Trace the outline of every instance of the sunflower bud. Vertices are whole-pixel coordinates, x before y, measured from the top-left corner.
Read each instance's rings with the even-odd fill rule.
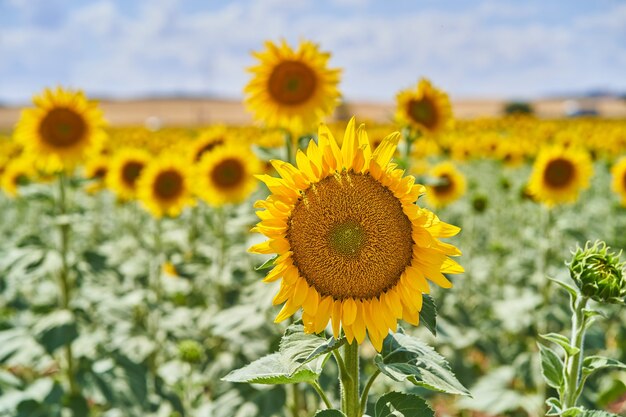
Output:
[[[202,361],[204,354],[201,344],[194,340],[182,340],[178,345],[179,356],[182,361],[189,363],[198,363]]]
[[[488,200],[486,196],[482,195],[476,195],[472,200],[472,206],[473,210],[477,213],[482,213],[487,209],[488,205]]]
[[[624,277],[624,263],[619,262],[620,255],[610,251],[604,242],[596,241],[595,243],[587,242],[584,248],[578,248],[574,254],[571,262],[569,265],[570,275],[582,293],[582,294],[599,302],[605,303],[624,304],[626,297],[626,277]]]

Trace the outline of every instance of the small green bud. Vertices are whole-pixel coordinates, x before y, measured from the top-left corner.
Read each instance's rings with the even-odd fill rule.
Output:
[[[477,213],[483,213],[487,208],[488,204],[488,200],[486,196],[482,195],[476,195],[472,200],[472,204],[473,210]]]
[[[608,250],[610,249],[603,241],[596,241],[595,243],[587,242],[584,248],[578,248],[573,254],[572,260],[569,264],[570,275],[580,290],[582,294],[596,301],[603,303],[624,304],[626,300],[626,277],[624,277],[624,263],[619,262],[621,252],[617,254]]]
[[[179,356],[182,361],[189,363],[198,363],[202,361],[204,357],[204,352],[201,344],[194,340],[189,339],[181,341],[178,345]]]

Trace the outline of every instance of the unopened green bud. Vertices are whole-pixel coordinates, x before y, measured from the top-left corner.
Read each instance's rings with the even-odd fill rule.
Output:
[[[598,302],[605,303],[623,304],[626,300],[626,279],[624,276],[624,264],[619,261],[620,255],[610,251],[604,242],[596,241],[595,243],[587,242],[584,248],[577,248],[569,265],[570,275],[580,290],[582,294]]]
[[[472,206],[475,212],[478,213],[483,213],[487,208],[488,204],[488,200],[486,196],[482,195],[476,195],[472,200]]]
[[[204,352],[201,344],[194,340],[182,340],[178,346],[179,355],[182,361],[189,363],[197,363],[201,362],[204,356]]]

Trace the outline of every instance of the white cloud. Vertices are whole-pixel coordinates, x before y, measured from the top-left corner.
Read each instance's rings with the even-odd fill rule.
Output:
[[[397,90],[412,85],[421,76],[427,76],[456,96],[525,96],[603,86],[626,89],[623,74],[626,70],[626,5],[617,5],[610,9],[556,24],[542,19],[542,11],[536,2],[523,5],[486,0],[470,11],[445,11],[432,9],[430,2],[423,10],[401,13],[371,13],[333,14],[314,0],[299,1],[279,0],[244,2],[227,2],[216,10],[188,13],[176,0],[160,0],[146,3],[131,15],[125,13],[118,1],[102,0],[66,9],[64,14],[55,17],[60,26],[42,24],[31,18],[28,25],[4,28],[0,34],[0,99],[25,100],[42,87],[59,83],[82,87],[91,92],[127,96],[156,92],[214,93],[238,98],[248,78],[244,68],[254,63],[249,51],[262,49],[264,40],[286,37],[291,43],[305,37],[319,42],[324,50],[332,51],[331,65],[344,67],[342,88],[347,98],[392,100]],[[367,7],[368,0],[331,0],[338,7]],[[12,0],[19,10],[33,10],[39,1]]]

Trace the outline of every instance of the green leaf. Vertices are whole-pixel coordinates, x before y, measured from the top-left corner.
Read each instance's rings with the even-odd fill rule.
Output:
[[[460,383],[452,372],[446,360],[431,347],[416,339],[399,332],[394,334],[390,334],[384,339],[382,352],[375,357],[375,364],[384,374],[396,381],[408,380],[415,385],[439,392],[464,395],[470,395],[468,390]]]
[[[313,369],[307,365],[301,366],[285,360],[285,358],[279,351],[261,358],[239,369],[232,371],[221,380],[232,382],[241,382],[265,384],[289,384],[301,382],[310,382],[317,379],[321,372],[321,368]]]
[[[222,379],[231,382],[243,382],[267,384],[286,384],[300,382],[308,382],[317,379],[330,352],[345,343],[344,338],[338,340],[330,339],[317,335],[304,333],[303,324],[297,323],[289,326],[280,342],[279,351],[259,359],[244,367],[231,372]]]
[[[435,336],[437,335],[436,322],[437,312],[436,305],[434,299],[430,295],[424,294],[423,297],[423,302],[422,309],[420,312],[420,323],[422,324]]]
[[[66,399],[66,407],[70,409],[73,417],[81,417],[89,415],[89,408],[88,404],[86,400],[83,396],[79,394],[71,395]]]
[[[597,410],[584,410],[576,417],[620,417],[619,415],[605,411]]]
[[[546,399],[546,404],[549,408],[547,412],[546,411],[546,416],[560,416],[562,412],[562,405],[558,398],[553,397]]]
[[[576,347],[570,346],[570,342],[568,338],[560,334],[556,333],[551,333],[540,335],[540,337],[544,339],[552,342],[560,346],[570,356],[574,355],[580,351],[580,349]]]
[[[590,356],[583,359],[582,369],[582,373],[587,376],[590,375],[596,371],[602,369],[609,368],[626,369],[626,364],[623,363],[617,360],[600,356]]]
[[[274,263],[275,261],[278,257],[278,255],[276,255],[267,260],[261,265],[255,268],[256,271],[267,269],[268,269],[274,266]]]
[[[560,388],[563,383],[563,362],[553,350],[538,343],[541,357],[541,365],[542,373],[548,385],[554,388]]]
[[[408,394],[396,392],[391,392],[380,397],[377,402],[375,408],[375,417],[434,417],[434,412],[421,397],[413,394]]]
[[[42,345],[49,354],[51,354],[60,347],[75,340],[78,336],[78,331],[75,319],[72,313],[67,310],[58,310],[40,319],[33,329],[36,340]]]
[[[345,417],[345,415],[342,411],[334,409],[328,409],[326,410],[322,410],[317,412],[314,416],[315,417]]]
[[[578,297],[579,293],[577,289],[570,285],[554,278],[547,278],[551,281],[555,283],[570,294],[575,299]]]

